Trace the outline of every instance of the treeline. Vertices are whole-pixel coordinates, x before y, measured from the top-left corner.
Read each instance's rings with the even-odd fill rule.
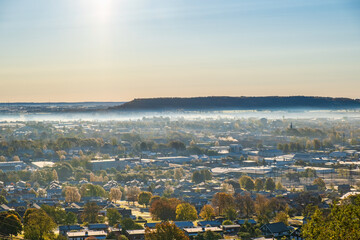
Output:
[[[244,109],[265,109],[288,108],[310,108],[312,109],[317,108],[321,109],[352,108],[360,108],[360,100],[356,100],[347,98],[314,97],[300,96],[280,97],[272,96],[267,97],[205,97],[183,98],[151,98],[135,99],[129,102],[119,106],[108,108],[111,110],[150,110],[173,109],[216,109],[221,108]]]

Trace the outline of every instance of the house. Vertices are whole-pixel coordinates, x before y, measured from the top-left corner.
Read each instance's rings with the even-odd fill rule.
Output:
[[[223,225],[221,226],[224,233],[224,234],[228,234],[232,235],[237,234],[240,230],[241,226],[237,224],[233,224],[235,225]]]
[[[103,224],[97,223],[95,224],[90,224],[88,225],[88,229],[92,231],[101,231],[108,232],[108,230],[109,226],[107,224]]]
[[[193,222],[189,221],[175,221],[174,223],[177,227],[181,229],[188,228],[193,228],[194,226]]]
[[[341,184],[343,185],[338,185],[338,191],[340,194],[344,194],[350,192],[351,190],[351,188],[349,184]]]
[[[156,222],[148,223],[148,222],[144,224],[145,228],[155,229],[155,228],[157,224],[161,224],[161,222]]]
[[[193,228],[184,228],[183,230],[187,236],[189,236],[191,238],[198,236],[198,234],[203,233],[207,231],[216,232],[214,233],[219,233],[221,235],[223,234],[223,230],[219,227],[195,227]]]
[[[243,219],[239,220],[235,220],[235,224],[236,223],[240,225],[242,225],[246,223],[247,222],[252,225],[255,225],[257,222],[253,219]]]
[[[200,227],[220,227],[221,225],[222,224],[218,221],[200,221],[196,224]]]
[[[66,235],[68,240],[84,240],[89,237],[94,237],[97,239],[106,239],[107,234],[103,231],[80,231],[76,232],[67,232],[67,234]]]
[[[130,240],[144,240],[145,238],[145,229],[140,229],[136,230],[128,230],[125,232],[125,236]]]
[[[66,232],[76,231],[80,231],[84,229],[84,228],[79,225],[62,225],[64,226],[59,226],[59,234],[63,235],[64,236],[68,233]]]
[[[276,223],[272,223],[263,225],[260,229],[261,230],[263,235],[266,237],[281,238],[285,236],[289,236],[290,234],[291,233],[289,228],[282,222],[278,222]]]

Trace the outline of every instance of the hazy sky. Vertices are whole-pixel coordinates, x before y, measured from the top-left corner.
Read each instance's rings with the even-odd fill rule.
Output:
[[[284,95],[309,95],[360,98],[360,2],[356,0],[157,0],[0,0],[0,102],[29,101],[120,101],[142,97],[231,95],[236,96]]]

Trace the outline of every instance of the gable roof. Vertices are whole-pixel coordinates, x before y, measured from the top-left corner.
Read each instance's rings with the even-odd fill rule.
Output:
[[[279,233],[289,231],[288,227],[282,222],[277,222],[279,223],[274,223],[266,224],[261,227],[261,229],[267,229],[272,233]]]

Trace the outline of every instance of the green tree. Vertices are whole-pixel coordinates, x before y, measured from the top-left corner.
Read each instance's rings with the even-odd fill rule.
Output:
[[[106,215],[108,219],[109,225],[112,226],[116,225],[116,224],[120,223],[122,217],[118,210],[114,208],[109,208],[107,209],[107,213]]]
[[[227,220],[223,221],[222,225],[233,225],[234,223],[230,220]]]
[[[203,233],[197,234],[199,235],[195,237],[195,240],[217,240],[222,239],[222,238],[221,234],[208,230]]]
[[[148,192],[141,192],[138,197],[138,203],[142,205],[148,205],[152,196],[152,193]]]
[[[197,212],[194,206],[188,203],[181,203],[183,204],[178,204],[178,206],[176,208],[176,220],[183,221],[193,221],[197,219]]]
[[[317,185],[319,190],[322,191],[326,190],[326,185],[323,179],[319,177],[320,178],[316,178],[313,182],[314,185]]]
[[[275,190],[276,186],[274,180],[271,178],[267,178],[265,182],[265,187],[264,185],[265,190],[272,192]]]
[[[125,218],[121,220],[121,225],[124,230],[130,230],[143,229],[143,227],[139,224],[135,222],[130,218]]]
[[[10,212],[1,212],[0,215],[0,235],[8,236],[11,235],[15,235],[15,236],[21,233],[22,229],[22,225],[19,216],[13,212],[9,211]]]
[[[254,185],[254,187],[256,191],[260,191],[264,189],[264,181],[262,179],[258,178],[256,178]]]
[[[255,186],[254,183],[253,179],[251,177],[247,176],[243,175],[245,176],[240,177],[239,182],[241,186],[241,187],[249,191],[253,190]]]
[[[148,228],[145,231],[145,240],[189,240],[189,239],[181,229],[180,229],[173,223],[167,221],[156,225],[155,231],[153,231]]]
[[[8,202],[5,197],[6,196],[0,195],[0,205],[3,204],[8,204]]]
[[[53,233],[53,229],[57,226],[56,225],[52,219],[46,213],[46,212],[40,209],[28,209],[24,216],[24,235],[25,239],[36,240],[44,240],[52,237]]]
[[[224,211],[224,215],[226,219],[231,220],[235,220],[237,217],[237,212],[234,208],[230,207],[228,209],[227,207]]]

